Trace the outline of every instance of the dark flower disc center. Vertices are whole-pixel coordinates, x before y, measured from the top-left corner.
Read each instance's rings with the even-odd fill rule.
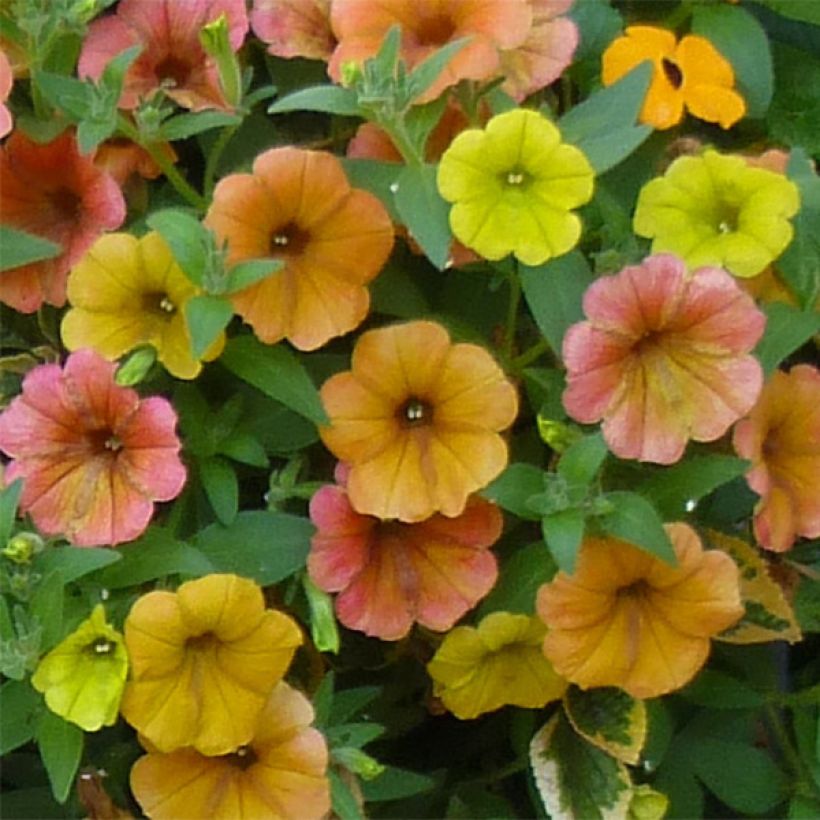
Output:
[[[432,420],[433,414],[433,410],[430,404],[418,398],[412,397],[405,402],[399,409],[398,413],[399,419],[403,426],[408,428],[417,427],[429,424]]]
[[[269,255],[278,258],[300,255],[308,242],[309,234],[291,222],[273,230],[269,241]]]
[[[452,17],[445,14],[437,14],[421,18],[415,30],[417,41],[422,46],[443,46],[451,40],[456,30]]]
[[[226,756],[228,761],[233,765],[242,770],[246,770],[257,762],[258,756],[252,747],[248,746],[242,746],[234,752]]]
[[[86,649],[89,653],[95,656],[111,655],[115,650],[116,646],[114,642],[104,637],[99,637],[87,646]]]
[[[661,61],[662,68],[666,77],[670,83],[676,90],[680,88],[683,82],[683,73],[678,65],[673,61],[665,57]]]
[[[73,190],[65,186],[61,186],[49,194],[49,199],[60,220],[64,220],[68,222],[78,222],[82,211],[82,198]]]
[[[176,313],[177,307],[167,294],[163,292],[146,293],[142,297],[142,308],[144,312],[150,313],[165,318],[169,318]]]
[[[86,433],[88,442],[93,453],[99,454],[108,453],[113,455],[123,448],[123,443],[119,437],[109,428],[99,428],[101,429],[91,430]]]
[[[180,87],[185,85],[189,78],[191,71],[191,66],[186,62],[173,55],[169,54],[155,66],[155,73],[160,82],[171,87]]]

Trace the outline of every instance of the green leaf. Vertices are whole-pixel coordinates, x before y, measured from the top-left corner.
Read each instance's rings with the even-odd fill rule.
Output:
[[[238,462],[253,466],[264,468],[268,467],[269,462],[264,448],[258,439],[251,434],[243,430],[236,430],[218,444],[218,452]]]
[[[608,453],[608,449],[601,433],[587,435],[570,445],[560,458],[557,468],[557,472],[566,479],[569,484],[576,485],[589,485],[597,475]]]
[[[470,36],[452,41],[437,49],[414,68],[408,75],[408,86],[411,98],[415,99],[424,94],[440,75],[446,64],[474,38]]]
[[[234,520],[238,511],[239,486],[235,471],[225,460],[217,457],[210,457],[199,462],[199,472],[203,487],[210,503],[221,523],[228,527]]]
[[[651,126],[636,123],[649,86],[653,70],[650,61],[644,61],[615,83],[594,93],[583,102],[570,109],[559,121],[559,127],[564,141],[575,145],[587,156],[596,174],[601,174],[618,164],[636,149],[653,132]]]
[[[275,346],[265,345],[251,335],[237,336],[230,340],[219,361],[237,376],[272,398],[318,425],[327,424],[328,420],[314,384],[300,361],[290,349],[281,344]]]
[[[521,284],[526,301],[539,329],[555,352],[560,356],[564,334],[570,325],[584,318],[582,303],[584,293],[593,280],[593,276],[583,255],[576,250],[537,267],[520,266],[519,273]]]
[[[742,681],[725,673],[705,668],[697,676],[692,682],[680,690],[677,694],[684,699],[702,706],[720,709],[742,709],[757,708],[766,704],[767,700],[766,695],[752,688]]]
[[[271,104],[268,109],[269,114],[287,113],[293,111],[315,111],[346,116],[362,116],[362,112],[357,99],[357,95],[353,90],[334,85],[325,84],[299,90]]]
[[[809,2],[806,0],[755,0],[758,4],[762,5],[783,16],[791,19],[813,24],[820,27],[820,5],[814,2]]]
[[[11,536],[14,524],[20,496],[22,492],[23,480],[19,478],[5,487],[0,488],[0,548],[4,547]]]
[[[127,71],[144,48],[140,45],[134,45],[121,52],[108,62],[100,78],[99,87],[103,90],[108,91],[114,104],[112,107],[116,110],[116,105],[119,100]]]
[[[79,124],[77,130],[77,142],[78,148],[81,154],[86,155],[90,154],[98,145],[111,136],[115,131],[117,127],[116,116],[113,110],[108,120],[82,120]]]
[[[406,166],[399,173],[394,191],[396,208],[402,221],[430,260],[439,270],[443,270],[450,254],[452,236],[449,225],[449,205],[441,196],[438,190],[436,180],[437,166],[427,164]]]
[[[793,47],[783,42],[772,42],[775,82],[775,92],[766,116],[768,135],[772,143],[795,147],[799,146],[811,155],[820,154],[820,61],[806,50]]]
[[[229,323],[233,315],[233,306],[228,300],[218,296],[204,294],[191,297],[184,304],[185,319],[187,324],[191,343],[191,352],[194,359],[199,360],[213,344]]]
[[[4,755],[30,741],[35,736],[35,718],[39,710],[41,702],[41,697],[30,685],[28,681],[11,680],[4,682],[0,688],[0,755]]]
[[[117,550],[108,548],[80,548],[68,546],[63,546],[49,549],[37,556],[34,566],[37,571],[45,575],[55,570],[59,572],[63,583],[67,584],[104,567],[117,563],[122,559],[122,553]]]
[[[61,245],[27,232],[12,228],[6,225],[0,225],[0,272],[58,256],[63,250]]]
[[[336,692],[330,710],[330,724],[344,724],[359,713],[379,696],[382,690],[381,686],[365,686]]]
[[[163,122],[160,130],[161,138],[168,141],[175,141],[189,138],[195,135],[212,129],[238,125],[242,122],[242,118],[238,115],[220,111],[203,111],[194,113],[185,113],[174,116]]]
[[[677,520],[690,510],[691,502],[696,502],[720,486],[745,473],[749,466],[749,462],[732,456],[716,454],[694,456],[671,466],[658,470],[637,487],[638,492],[653,504],[665,520]]]
[[[399,799],[429,791],[437,786],[437,780],[431,776],[395,767],[388,766],[380,775],[372,780],[362,783],[363,796],[366,802],[381,802]]]
[[[481,618],[493,611],[504,611],[516,613],[533,614],[538,589],[553,578],[558,568],[545,544],[539,541],[522,547],[517,547],[507,559],[501,564],[499,578],[490,593],[482,602],[477,616]]]
[[[632,785],[627,770],[622,763],[585,740],[575,732],[563,712],[559,712],[534,735],[530,747],[530,761],[538,791],[551,820],[613,820],[624,817],[632,796]]]
[[[779,302],[772,302],[762,306],[767,318],[765,333],[755,349],[754,353],[761,363],[765,373],[768,377],[785,358],[799,348],[820,330],[820,313],[813,311],[802,311],[790,305]]]
[[[44,652],[52,648],[63,636],[64,582],[61,572],[54,568],[45,575],[33,593],[30,606],[30,611],[42,627],[41,650]]]
[[[263,586],[274,584],[304,568],[314,527],[308,519],[283,513],[255,510],[240,512],[229,527],[214,523],[194,536],[193,543],[212,563],[217,572],[231,572],[254,579]]]
[[[364,189],[376,196],[386,208],[393,222],[401,222],[394,198],[393,189],[404,166],[397,162],[391,162],[353,158],[341,158],[342,164],[351,186]],[[376,283],[382,278],[383,273],[377,278]]]
[[[583,510],[578,508],[571,508],[548,514],[542,518],[542,532],[547,545],[559,568],[568,574],[573,574],[577,558],[585,530],[585,515]]]
[[[737,86],[747,104],[747,117],[760,118],[764,116],[772,98],[774,86],[774,75],[768,38],[762,26],[750,12],[740,6],[725,4],[699,5],[693,7],[692,32],[706,38],[733,65]]]
[[[170,575],[201,576],[215,571],[214,567],[204,555],[188,544],[178,541],[166,530],[153,526],[147,530],[143,536],[131,543],[118,549],[122,556],[122,560],[116,564],[103,570],[98,577],[99,583],[106,588],[115,589],[134,586]]]
[[[79,766],[82,754],[84,735],[82,730],[73,724],[67,722],[47,709],[42,715],[37,727],[36,738],[42,760],[47,772],[54,797],[60,803],[65,803],[71,791]]]
[[[677,564],[674,548],[664,528],[663,523],[658,513],[649,501],[642,496],[632,492],[617,491],[606,493],[603,497],[613,505],[613,511],[597,519],[602,528],[611,535],[635,545],[656,556],[672,566]]]
[[[332,813],[341,820],[366,820],[355,797],[349,787],[336,770],[330,769],[328,773],[328,778],[330,782]]]
[[[225,293],[231,294],[244,289],[264,279],[280,270],[285,265],[281,260],[269,258],[247,260],[234,265],[228,272]]]
[[[146,219],[149,227],[159,232],[168,244],[176,261],[189,279],[198,286],[202,286],[204,273],[208,265],[207,242],[207,231],[196,217],[185,211],[178,209],[165,209],[153,213]]]
[[[529,507],[526,502],[531,496],[544,492],[544,471],[535,465],[524,463],[514,463],[507,466],[500,476],[496,479],[481,492],[482,496],[493,501],[505,510],[514,513],[517,517],[529,520],[537,520],[541,517]]]
[[[64,112],[71,118],[72,122],[79,122],[86,118],[93,118],[94,85],[89,81],[82,81],[75,78],[43,71],[35,71],[33,78],[33,82],[48,102],[55,108]]]

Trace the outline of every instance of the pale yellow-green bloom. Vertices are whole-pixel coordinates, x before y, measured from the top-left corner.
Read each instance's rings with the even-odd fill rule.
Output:
[[[793,228],[789,220],[800,208],[798,187],[783,175],[763,168],[752,167],[742,158],[707,150],[700,156],[683,156],[673,162],[664,175],[648,182],[640,192],[634,217],[634,232],[653,239],[652,252],[672,252],[683,258],[690,270],[705,266],[719,266],[740,277],[756,276],[786,249],[793,237]]]
[[[506,612],[493,612],[485,617],[476,628],[465,626],[457,627],[449,632],[427,667],[434,682],[434,693],[456,717],[467,720],[510,704],[527,708],[539,708],[563,695],[568,683],[554,671],[541,649],[546,630],[538,618]]]
[[[114,627],[107,623],[103,605],[98,603],[89,618],[44,657],[38,665],[31,679],[33,687],[45,695],[46,704],[51,711],[87,731],[94,731],[115,723],[128,669],[128,659],[122,635]]]
[[[61,330],[63,342],[70,351],[88,346],[112,361],[140,345],[151,344],[156,350],[158,359],[172,375],[184,379],[194,379],[201,371],[201,362],[193,357],[185,310],[186,301],[202,293],[186,276],[176,262],[166,242],[158,232],[151,232],[140,238],[124,233],[112,233],[102,236],[71,271],[68,281],[67,294],[71,308],[63,319]],[[224,345],[224,333],[220,335],[203,357],[208,362],[219,355]]]
[[[581,234],[581,220],[572,210],[589,201],[593,192],[594,172],[584,153],[576,147],[562,142],[558,128],[545,117],[532,110],[515,109],[493,117],[484,129],[468,129],[457,136],[441,158],[437,180],[439,190],[444,199],[454,204],[450,212],[450,225],[454,235],[465,245],[489,260],[499,260],[511,252],[524,264],[537,265],[568,252],[577,244]]]

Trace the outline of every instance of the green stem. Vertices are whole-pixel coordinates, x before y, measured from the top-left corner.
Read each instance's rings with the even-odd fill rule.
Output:
[[[386,121],[380,118],[378,124],[386,131],[394,145],[401,155],[407,165],[424,165],[424,158],[417,152],[415,147],[407,135],[403,120],[398,120]]]
[[[780,708],[768,703],[764,708],[766,723],[784,759],[796,776],[802,779],[808,775],[800,758],[783,723]]]
[[[546,353],[552,349],[549,343],[546,339],[542,339],[518,356],[512,360],[511,365],[513,371],[519,371],[523,369]]]
[[[223,128],[213,145],[211,150],[207,158],[204,173],[203,187],[207,198],[210,198],[214,187],[214,182],[218,163],[224,151],[231,139],[238,129],[239,125],[232,125]]]
[[[513,355],[517,325],[517,318],[522,292],[516,263],[515,269],[508,278],[510,290],[506,321],[504,331],[504,336],[501,350],[503,359],[506,362],[512,364]]]

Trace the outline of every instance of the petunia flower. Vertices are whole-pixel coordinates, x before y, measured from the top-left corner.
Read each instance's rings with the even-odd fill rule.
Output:
[[[114,14],[100,17],[92,22],[84,39],[78,62],[78,72],[81,78],[99,79],[113,57],[137,44],[143,49],[127,71],[119,104],[122,109],[133,109],[161,88],[178,105],[196,111],[209,108],[230,108],[221,88],[217,67],[200,44],[199,35],[204,26],[225,15],[229,31],[230,46],[238,52],[248,31],[248,21],[245,0],[120,0]]]
[[[670,254],[660,254],[593,283],[584,294],[583,307],[588,320],[570,326],[563,341],[563,359],[567,369],[567,387],[563,397],[564,407],[573,419],[588,424],[603,420],[603,434],[609,448],[617,457],[667,464],[680,460],[688,440],[711,441],[723,435],[730,426],[749,411],[759,395],[763,379],[761,367],[751,352],[763,332],[766,319],[728,273],[718,268],[700,268],[688,277],[681,261]]]
[[[683,156],[673,161],[664,175],[645,184],[639,193],[633,224],[636,233],[653,239],[652,253],[668,251],[677,254],[692,268],[708,265],[717,265],[740,277],[755,276],[782,253],[793,239],[793,228],[789,220],[799,210],[800,198],[797,186],[781,174],[769,170],[749,166],[743,158],[707,150],[700,156]]]
[[[710,639],[737,621],[745,613],[740,598],[738,568],[727,554],[719,550],[705,551],[696,532],[683,522],[664,525],[674,547],[678,565],[674,567],[631,544],[612,538],[585,537],[572,576],[560,571],[552,581],[539,588],[536,611],[548,628],[542,649],[558,673],[583,688],[617,686],[639,699],[656,697],[675,690],[689,682],[706,662],[710,649]]]
[[[0,301],[22,312],[35,312],[44,303],[61,307],[64,303],[67,272],[103,232],[117,228],[125,220],[126,208],[120,188],[111,176],[95,166],[92,158],[80,155],[73,133],[67,131],[48,144],[36,144],[20,131],[15,131],[0,148],[0,223],[43,237],[61,246],[62,252],[55,257],[4,271],[0,277]]]
[[[536,111],[514,109],[491,118],[485,129],[468,129],[457,136],[441,158],[437,179],[439,190],[444,199],[453,203],[449,219],[453,234],[465,245],[489,260],[499,260],[511,252],[524,264],[537,265],[571,250],[581,237],[581,220],[572,210],[587,202],[592,197],[594,173],[587,159],[578,148],[562,142],[558,128]]]
[[[0,139],[12,131],[13,124],[12,117],[6,103],[13,85],[13,76],[12,67],[4,51],[0,47]]]
[[[321,388],[321,397],[330,422],[318,431],[327,448],[350,467],[346,490],[353,509],[362,514],[408,522],[421,521],[438,512],[451,518],[462,514],[470,494],[489,484],[507,465],[507,446],[499,433],[511,425],[517,414],[517,393],[491,355],[480,345],[451,342],[445,327],[430,321],[415,321],[366,332],[359,338],[353,350],[351,370],[333,375]]]
[[[261,587],[248,579],[228,574],[212,574],[182,584],[175,592],[160,589],[139,597],[125,621],[125,640],[131,663],[131,673],[120,708],[125,719],[162,753],[190,746],[205,755],[229,754],[252,740],[261,713],[273,688],[283,677],[302,638],[297,624],[284,613],[266,609]]]
[[[181,379],[194,379],[202,369],[201,362],[193,358],[189,331],[185,314],[186,302],[201,292],[186,276],[176,262],[167,244],[159,233],[151,232],[138,239],[127,233],[113,233],[100,238],[72,270],[68,280],[68,299],[72,307],[65,315],[61,327],[62,339],[69,351],[88,346],[112,361],[138,346],[149,343],[156,349],[158,358],[171,374]],[[218,357],[224,345],[224,332],[216,340],[204,358],[210,360]]]
[[[779,552],[788,551],[797,537],[815,538],[820,536],[820,406],[820,371],[809,365],[796,365],[787,373],[777,370],[765,385],[758,401],[748,416],[735,426],[733,440],[738,455],[751,461],[753,466],[746,476],[749,486],[762,497],[755,510],[754,530],[757,540],[764,548]]]
[[[465,37],[470,39],[447,63],[439,76],[418,100],[420,104],[435,99],[447,88],[463,80],[487,80],[500,74],[499,49],[515,49],[524,43],[532,25],[532,11],[527,0],[425,0],[421,3],[411,0],[381,0],[378,4],[368,0],[333,0],[331,7],[331,25],[338,43],[329,63],[329,74],[337,83],[341,77],[342,66],[349,62],[361,63],[377,53],[385,36],[392,26],[400,25],[402,33],[400,56],[409,68],[413,68],[446,44]]]
[[[301,57],[311,59],[328,61],[337,43],[330,24],[330,0],[254,0],[249,20],[256,36],[266,44],[268,53],[285,58]]]
[[[69,355],[63,368],[56,364],[43,364],[32,369],[23,380],[22,392],[0,415],[0,449],[13,459],[5,474],[5,481],[24,479],[19,509],[31,516],[38,529],[47,534],[63,534],[78,546],[113,545],[135,539],[145,530],[153,514],[155,501],[167,501],[177,496],[185,483],[186,470],[179,457],[180,443],[175,431],[176,415],[168,400],[160,397],[140,398],[134,390],[117,385],[114,381],[115,366],[87,348]]]
[[[40,661],[31,678],[32,687],[44,694],[46,704],[51,711],[86,731],[96,731],[103,726],[113,725],[116,721],[128,668],[128,658],[121,633],[107,623],[103,605],[98,603],[90,616]]]
[[[351,506],[344,488],[329,484],[314,494],[310,504],[310,517],[318,529],[312,540],[308,563],[309,576],[319,588],[329,592],[338,592],[335,602],[337,616],[345,626],[385,640],[397,640],[405,636],[415,622],[434,630],[445,631],[489,592],[497,577],[497,563],[489,549],[501,535],[504,519],[495,504],[473,496],[460,516],[449,519],[439,514],[415,524],[386,521],[357,513]]]
[[[560,677],[543,655],[542,648],[545,632],[544,625],[536,617],[499,611],[485,616],[477,627],[459,626],[450,631],[426,667],[434,683],[434,693],[455,716],[461,719],[471,719],[509,705],[537,709],[562,697],[568,682]]]
[[[393,246],[393,230],[388,213],[376,197],[365,191],[350,187],[339,160],[328,153],[287,147],[268,150],[255,159],[252,174],[235,174],[224,177],[215,188],[212,204],[203,222],[214,230],[220,242],[227,242],[229,265],[250,258],[275,258],[285,262],[281,269],[232,297],[233,304],[261,341],[272,344],[286,337],[299,350],[313,350],[358,326],[366,318],[370,302],[366,285],[378,275]]]
[[[685,109],[700,119],[718,124],[727,130],[746,114],[746,105],[742,96],[734,90],[735,78],[731,63],[719,53],[708,39],[697,35],[686,35],[678,42],[673,32],[662,28],[641,25],[627,27],[625,34],[612,41],[602,56],[602,81],[605,87],[614,83],[642,62],[649,60],[653,65],[652,79],[639,117],[640,121],[659,129],[668,129],[679,123],[683,117]]]
[[[316,820],[328,815],[330,808],[329,782],[327,776],[328,754],[326,741],[320,732],[310,726],[314,716],[311,705],[305,696],[281,681],[272,690],[254,724],[252,734],[246,743],[234,750],[217,756],[206,756],[194,749],[184,748],[168,753],[151,752],[137,760],[131,770],[130,783],[134,796],[147,816],[155,820],[202,817],[218,820],[254,820],[258,818]]]
[[[135,177],[147,180],[155,179],[162,175],[161,169],[145,148],[124,137],[113,137],[102,142],[94,152],[94,164],[111,174],[124,190]],[[177,155],[170,143],[157,143],[157,148],[162,151],[171,163],[177,162]]]

